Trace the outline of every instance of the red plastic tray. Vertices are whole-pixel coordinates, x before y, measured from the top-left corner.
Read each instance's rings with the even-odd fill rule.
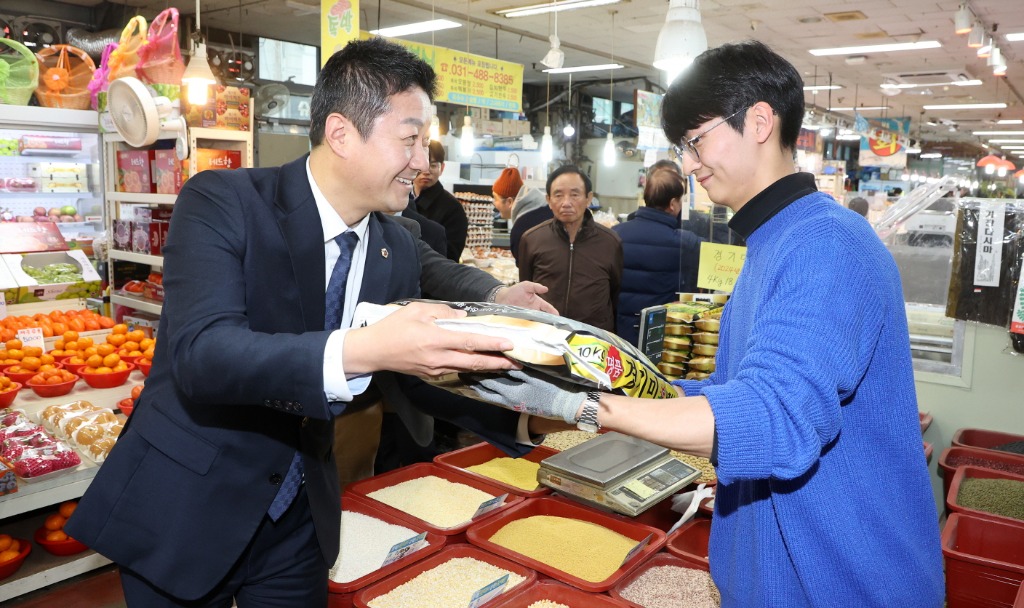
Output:
[[[486,442],[477,444],[446,453],[439,454],[432,460],[440,466],[452,469],[464,474],[474,476],[491,484],[496,485],[513,494],[526,497],[536,497],[550,494],[551,490],[544,486],[540,486],[535,490],[526,490],[471,471],[466,470],[466,467],[485,463],[494,459],[507,456],[504,452]],[[521,458],[533,462],[538,463],[550,456],[557,454],[556,450],[543,446],[538,446]]]
[[[966,428],[962,428],[957,430],[952,439],[951,444],[954,447],[972,447],[986,449],[990,449],[995,446],[1017,441],[1024,441],[1024,435],[1012,434],[983,429]],[[1012,453],[996,450],[992,450],[1001,453]]]
[[[693,567],[709,571],[708,549],[711,526],[711,519],[694,518],[682,526],[668,537],[666,547],[667,551]]]
[[[933,421],[932,415],[926,412],[919,412],[919,421],[922,434],[924,433]]]
[[[469,544],[455,544],[446,547],[440,551],[403,569],[398,572],[359,591],[355,595],[353,605],[360,608],[367,608],[370,601],[389,592],[419,575],[452,559],[467,557],[488,563],[526,578],[519,586],[526,587],[536,580],[536,572],[502,557],[488,553]],[[489,608],[496,606],[499,599],[517,588],[513,587],[484,605]]]
[[[622,597],[622,591],[649,569],[660,566],[674,566],[698,570],[691,564],[686,562],[674,555],[667,553],[659,553],[648,560],[633,572],[618,582],[609,592],[612,598],[631,608],[645,608],[641,605],[630,601]]]
[[[542,497],[528,500],[508,510],[489,520],[472,526],[467,532],[467,539],[472,543],[498,555],[504,556],[552,578],[589,592],[603,592],[613,586],[620,578],[633,570],[646,559],[661,549],[666,539],[666,533],[653,527],[628,521],[561,498]],[[568,517],[596,524],[640,542],[649,536],[654,535],[646,547],[606,579],[595,583],[584,580],[491,542],[490,538],[510,522],[538,515]]]
[[[432,475],[454,483],[460,483],[477,489],[496,497],[506,493],[504,489],[494,484],[484,481],[478,476],[473,476],[431,463],[417,463],[350,484],[346,487],[345,496],[354,495],[359,496],[371,502],[374,507],[399,519],[410,522],[417,528],[445,536],[457,536],[462,534],[474,523],[487,520],[499,513],[524,500],[521,496],[509,494],[505,501],[504,505],[486,514],[480,518],[451,528],[441,528],[407,513],[366,496],[380,489],[393,486],[406,481]],[[451,543],[452,539],[445,541]]]
[[[950,447],[943,451],[938,462],[938,468],[943,480],[943,496],[948,495],[949,488],[957,467],[949,464],[959,458],[965,457],[977,460],[982,460],[1013,467],[1019,467],[1021,472],[1007,471],[1016,474],[1024,474],[1024,456],[1006,452],[970,447]],[[983,464],[973,464],[969,465],[990,468]]]
[[[965,507],[958,504],[957,499],[961,483],[966,478],[997,479],[1008,479],[1024,483],[1024,476],[1017,475],[997,470],[971,466],[962,466],[957,468],[956,472],[953,476],[946,498],[946,505],[951,511],[975,516],[981,518],[999,521],[1024,528],[1024,520],[1016,519]]]
[[[446,537],[428,531],[426,539],[427,545],[419,550],[404,557],[388,565],[347,583],[338,583],[328,580],[329,591],[332,595],[331,606],[352,606],[352,597],[356,591],[439,551],[443,548]],[[417,532],[425,531],[405,520],[393,516],[376,507],[376,503],[365,498],[357,496],[348,496],[343,501],[343,510],[368,515],[384,522],[409,528]]]
[[[923,442],[924,451],[927,463],[930,463],[933,451],[933,447],[931,443],[927,442]]]
[[[947,608],[958,608],[982,606],[1012,606],[1024,578],[1024,527],[953,512],[947,520],[942,533],[942,550],[945,557]]]
[[[1024,583],[1022,583],[1019,590],[1012,608],[1024,608]]]
[[[494,608],[529,608],[533,603],[545,600],[556,602],[572,608],[628,608],[630,604],[607,596],[583,591],[549,580],[536,582],[520,591],[500,596],[499,600],[494,604]]]

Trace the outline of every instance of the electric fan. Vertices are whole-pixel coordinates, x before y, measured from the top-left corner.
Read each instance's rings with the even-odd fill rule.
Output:
[[[68,45],[53,45],[39,51],[36,55],[40,65],[40,74],[39,85],[36,89],[36,96],[40,105],[46,107],[86,110],[90,108],[90,93],[88,86],[95,70],[94,62],[85,51]]]
[[[138,148],[152,145],[159,137],[161,130],[177,131],[175,151],[180,161],[188,157],[187,124],[182,116],[172,116],[172,104],[167,97],[157,96],[138,79],[130,76],[111,81],[107,94],[108,106],[114,127],[128,145]]]
[[[0,104],[19,105],[27,105],[38,83],[39,73],[39,64],[32,52],[22,44],[9,38],[0,38]]]
[[[224,53],[223,59],[224,61],[223,72],[225,76],[225,82],[232,80],[243,82],[248,82],[252,80],[255,66],[252,54],[238,51]]]
[[[287,105],[291,94],[285,84],[277,83],[260,86],[256,91],[255,96],[255,109],[257,117],[268,117],[279,116],[283,111]]]
[[[37,52],[44,48],[61,42],[61,37],[57,26],[47,22],[31,20],[30,18],[22,18],[15,21],[15,30],[18,40],[32,51]]]

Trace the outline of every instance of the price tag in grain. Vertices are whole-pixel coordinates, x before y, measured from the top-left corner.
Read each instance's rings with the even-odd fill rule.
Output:
[[[475,592],[471,598],[468,608],[477,608],[485,604],[502,593],[509,579],[509,575],[507,574]]]
[[[486,501],[485,500],[478,508],[472,518],[474,520],[479,517],[502,506],[508,495],[507,493]]]
[[[392,546],[384,560],[382,568],[404,557],[409,554],[419,550],[427,544],[426,538],[427,532],[422,533]]]
[[[718,244],[705,242],[701,244],[698,272],[698,287],[720,291],[731,292],[740,273],[746,256],[746,247]]]
[[[628,563],[631,559],[644,550],[645,547],[647,546],[654,535],[652,533],[645,538],[641,542],[628,552],[624,559],[622,563],[623,566]]]
[[[45,351],[45,343],[42,328],[35,327],[37,328],[31,328],[21,329],[17,331],[17,338],[21,340],[23,344],[23,347],[37,347]]]

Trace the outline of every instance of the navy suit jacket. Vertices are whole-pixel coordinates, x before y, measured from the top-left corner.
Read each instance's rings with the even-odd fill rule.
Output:
[[[332,450],[333,420],[323,389],[323,354],[329,332],[324,331],[325,264],[321,223],[305,171],[305,157],[278,168],[202,172],[190,178],[178,197],[164,253],[165,300],[153,368],[133,415],[66,527],[70,535],[178,598],[191,599],[205,595],[222,579],[247,546],[275,496],[296,450],[303,454],[307,491],[319,544],[328,567],[336,558],[339,546],[340,494]],[[382,303],[419,295],[420,246],[406,229],[384,215],[371,213],[361,300]],[[481,406],[480,411],[502,412],[504,428],[514,428],[515,413]]]

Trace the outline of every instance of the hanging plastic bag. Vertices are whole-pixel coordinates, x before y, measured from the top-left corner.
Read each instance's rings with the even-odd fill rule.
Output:
[[[185,66],[178,41],[179,10],[172,7],[161,12],[150,24],[147,36],[147,43],[139,49],[139,62],[136,69],[139,78],[146,84],[167,84],[180,85]]]
[[[109,84],[109,60],[111,53],[118,47],[117,43],[108,43],[103,50],[100,66],[94,72],[92,78],[87,86],[91,100],[91,109],[101,111],[105,109],[105,94]]]
[[[123,77],[137,77],[136,69],[140,59],[139,52],[142,46],[147,44],[147,23],[144,17],[136,16],[131,18],[123,30],[117,47],[111,54],[109,58],[109,69],[108,80],[112,81]]]

